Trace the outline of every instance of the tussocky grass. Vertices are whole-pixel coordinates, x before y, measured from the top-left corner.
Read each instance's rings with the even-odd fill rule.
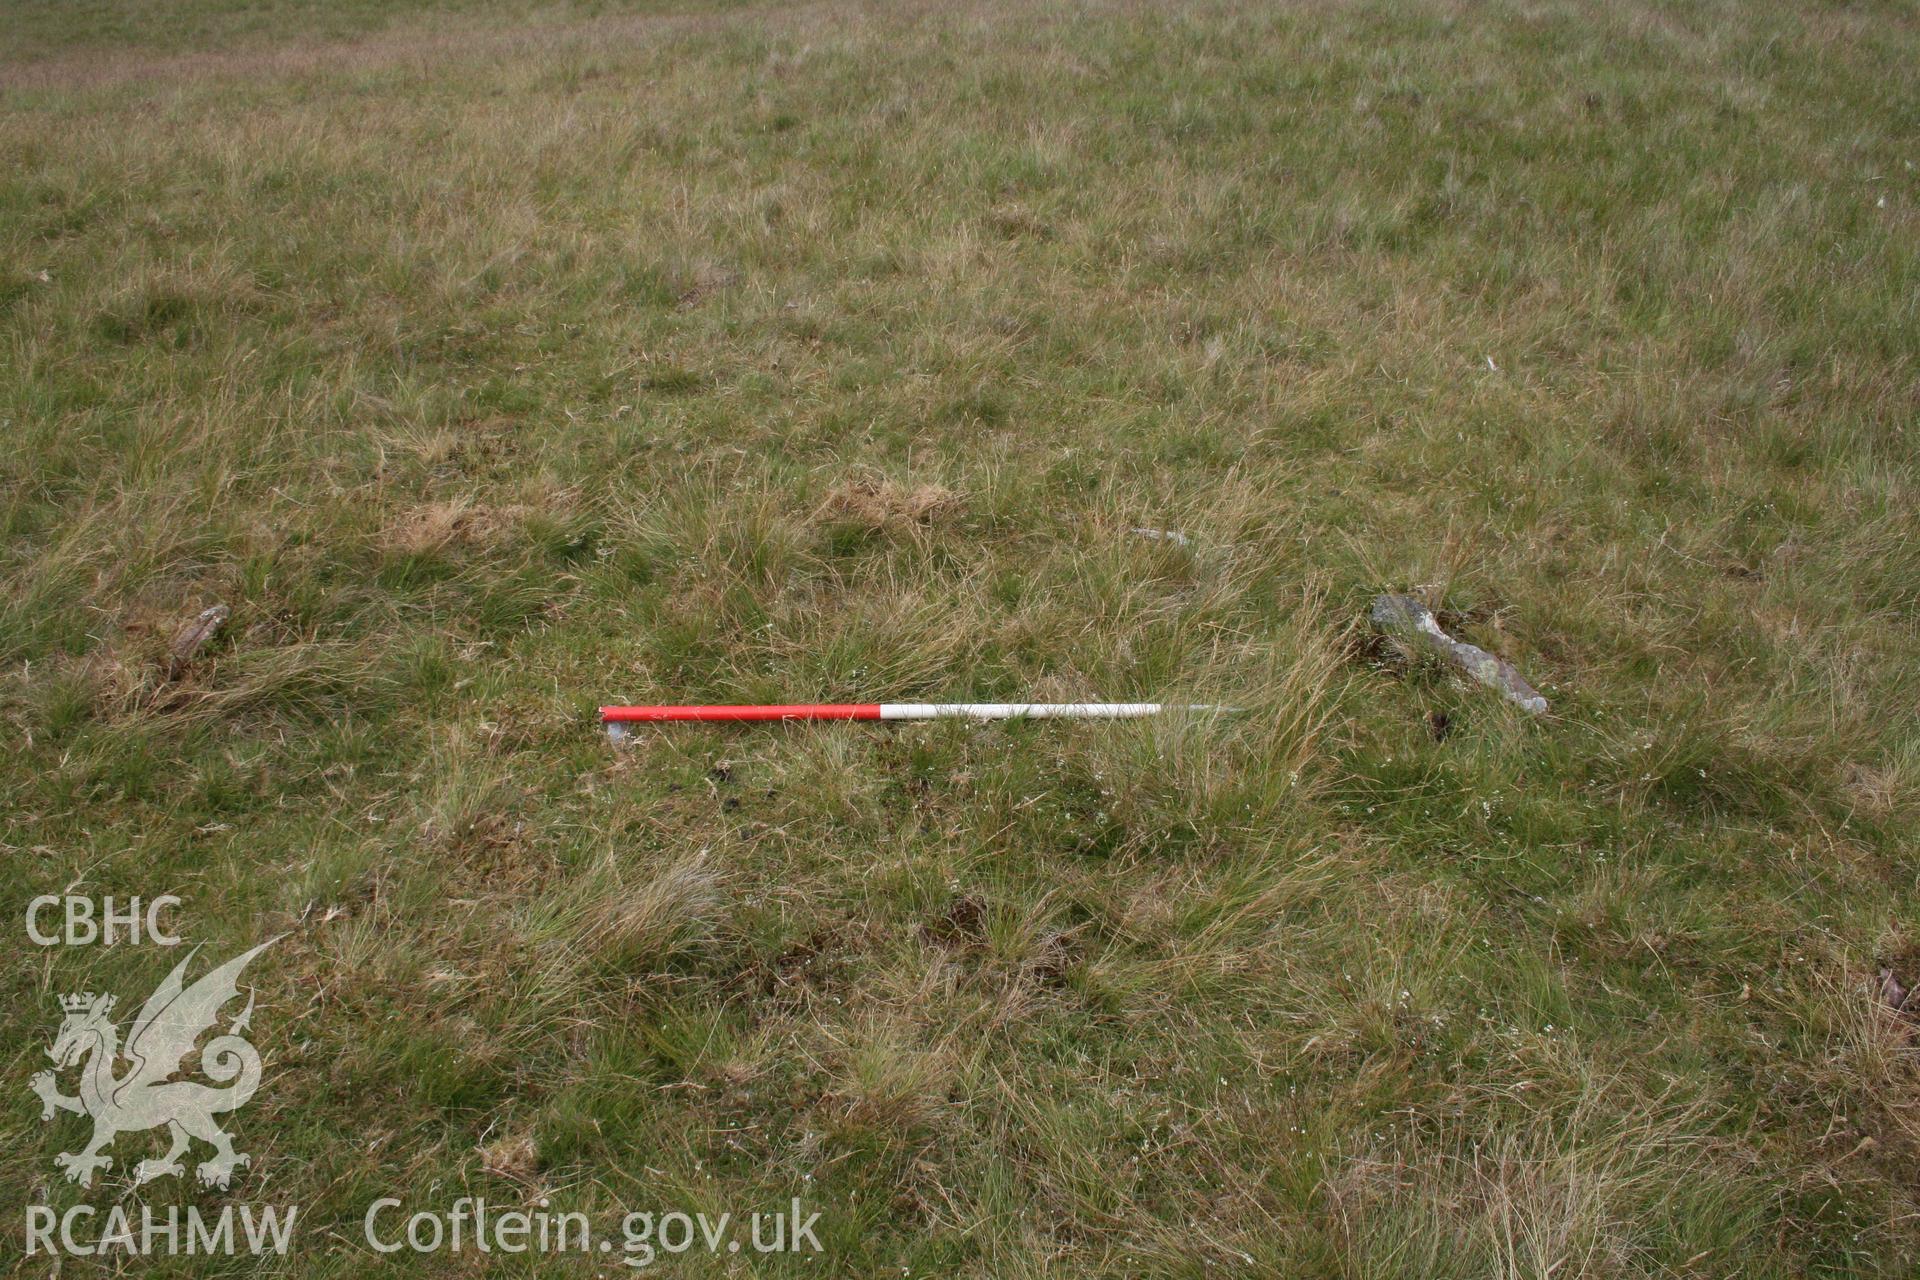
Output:
[[[1915,979],[1916,668],[1914,22],[1901,5],[1012,5],[234,5],[14,4],[0,64],[0,450],[8,893],[180,894],[184,932],[218,956],[287,930],[255,969],[267,1084],[233,1126],[255,1163],[227,1197],[304,1205],[296,1275],[448,1274],[472,1260],[368,1253],[358,1223],[373,1199],[551,1201],[616,1227],[619,1210],[821,1208],[823,1257],[755,1261],[755,1274],[1910,1275],[1915,1263],[1920,1086],[1909,1028],[1876,999],[1879,967]],[[613,753],[591,722],[599,702],[1164,697],[1246,706],[1245,716],[1130,723],[663,729]],[[28,1090],[63,990],[143,995],[163,972],[152,949],[40,950],[5,980],[6,1203],[76,1203],[50,1164],[82,1122],[42,1127]],[[1432,669],[1385,665],[1358,631],[1373,592],[1422,591],[1459,635],[1513,658],[1554,704],[1531,720]],[[221,600],[232,625],[180,680],[163,670],[172,627]],[[493,1257],[501,1274],[570,1274],[566,1263]],[[739,1262],[688,1255],[675,1274],[737,1274]],[[177,1259],[160,1275],[230,1274],[232,1263]],[[222,1198],[156,1183],[148,1202]],[[143,1139],[117,1144],[116,1197]]]

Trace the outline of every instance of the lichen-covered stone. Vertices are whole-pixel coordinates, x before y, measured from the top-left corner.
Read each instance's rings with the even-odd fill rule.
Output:
[[[1454,640],[1441,629],[1431,610],[1416,597],[1386,593],[1376,598],[1370,610],[1370,621],[1377,631],[1429,651],[1533,714],[1542,714],[1548,710],[1547,700],[1524,679],[1510,663],[1471,644]]]

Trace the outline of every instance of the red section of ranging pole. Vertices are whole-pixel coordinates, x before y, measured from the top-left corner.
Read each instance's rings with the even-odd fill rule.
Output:
[[[787,705],[633,706],[602,706],[601,714],[602,723],[698,721],[711,722],[739,721],[824,720],[877,720],[881,718],[881,704],[795,704]]]

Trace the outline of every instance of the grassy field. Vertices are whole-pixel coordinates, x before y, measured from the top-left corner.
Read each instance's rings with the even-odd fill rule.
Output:
[[[299,1203],[297,1249],[285,1259],[25,1260],[21,1275],[624,1275],[606,1258],[374,1255],[359,1227],[371,1202],[537,1201],[613,1225],[624,1211],[818,1209],[820,1255],[661,1258],[674,1276],[1910,1276],[1920,1264],[1920,1049],[1880,980],[1920,981],[1920,585],[1914,428],[1920,400],[1920,16],[1900,3],[802,4],[0,0],[0,711],[8,964],[0,989],[0,1265],[20,1258],[23,1205]],[[29,944],[25,902],[66,891],[184,898],[173,922],[209,963],[286,932],[249,973],[266,1083],[230,1126],[254,1160],[227,1192],[129,1177],[159,1135],[123,1135],[111,1173],[84,1192],[53,1167],[88,1131],[30,1094],[69,990],[116,991],[128,1016],[179,953]],[[1249,714],[1125,724],[671,729],[611,749],[593,717],[601,701],[971,700],[1027,697],[1221,700]],[[1511,658],[1553,701],[1538,720],[1368,641],[1366,605],[1385,589],[1423,593],[1457,633]],[[184,670],[165,656],[175,627],[217,601],[233,622]]]

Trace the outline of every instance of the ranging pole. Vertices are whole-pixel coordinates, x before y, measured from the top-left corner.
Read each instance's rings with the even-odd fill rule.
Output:
[[[1225,709],[1207,705],[1149,703],[981,703],[903,704],[822,704],[672,706],[602,706],[600,719],[616,734],[626,724],[670,722],[747,722],[835,720],[927,720],[953,718],[980,720],[1040,718],[1116,719],[1152,716],[1166,710],[1212,711]]]

